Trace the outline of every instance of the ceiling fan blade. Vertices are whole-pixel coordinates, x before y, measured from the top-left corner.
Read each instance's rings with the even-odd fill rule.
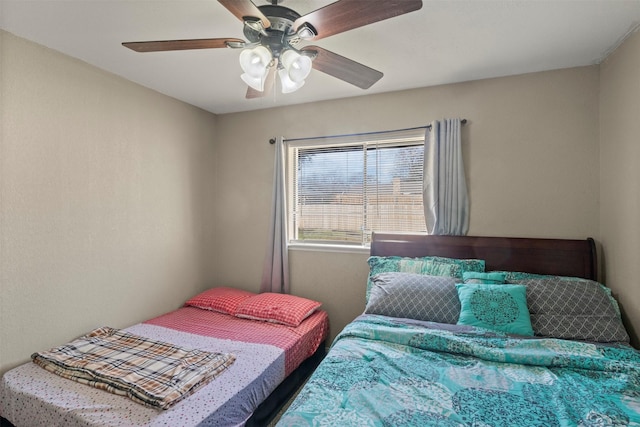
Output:
[[[316,55],[312,63],[313,68],[320,71],[363,89],[367,89],[383,77],[383,73],[352,60],[317,46],[307,46],[301,49],[303,51],[315,52]]]
[[[218,0],[223,6],[239,19],[244,22],[246,17],[252,17],[261,20],[264,28],[269,28],[271,25],[268,19],[251,0]]]
[[[226,42],[241,43],[245,43],[245,41],[241,39],[231,38],[215,38],[211,39],[201,39],[179,40],[154,41],[132,42],[128,42],[122,43],[122,45],[137,52],[171,51],[176,50],[201,49],[224,48],[228,47]]]
[[[339,0],[299,18],[294,22],[293,27],[295,31],[305,23],[312,25],[317,33],[314,40],[323,38],[383,20],[418,10],[422,7],[422,0]]]
[[[247,89],[246,99],[253,99],[268,96],[273,91],[275,86],[275,82],[276,70],[277,66],[273,65],[269,70],[265,82],[264,87],[264,91],[261,92],[249,86]]]

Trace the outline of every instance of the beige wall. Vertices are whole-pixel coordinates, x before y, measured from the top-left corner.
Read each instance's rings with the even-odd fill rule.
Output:
[[[639,347],[640,321],[640,144],[640,32],[636,32],[601,65],[600,96],[600,118],[601,122],[600,139],[601,200],[600,204],[601,228],[601,238],[605,260],[607,285],[617,294],[628,328],[632,329],[635,347]]]
[[[369,96],[219,116],[217,130],[218,155],[216,169],[221,184],[216,213],[218,227],[215,240],[220,247],[212,272],[217,283],[255,290],[259,288],[267,230],[273,168],[274,147],[268,144],[269,137],[280,135],[290,138],[384,130],[425,125],[431,120],[446,117],[463,117],[470,121],[463,129],[463,147],[470,186],[471,210],[470,234],[572,238],[599,237],[598,66],[593,66]],[[367,255],[291,250],[292,293],[321,300],[330,315],[333,336],[348,322],[363,311],[366,276],[368,272]]]
[[[60,344],[100,325],[122,327],[173,309],[189,296],[206,287],[207,263],[212,250],[203,237],[209,233],[211,189],[216,185],[211,163],[215,128],[215,116],[139,86],[81,62],[0,31],[1,72],[0,211],[0,372],[28,359],[30,353]]]

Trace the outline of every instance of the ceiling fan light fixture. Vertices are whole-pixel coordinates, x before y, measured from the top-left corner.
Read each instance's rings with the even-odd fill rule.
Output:
[[[256,5],[256,0],[218,0],[219,3],[243,23],[243,34],[248,41],[236,38],[208,38],[126,42],[121,45],[138,52],[149,52],[224,48],[241,49],[239,60],[242,70],[241,79],[249,85],[246,98],[250,99],[265,96],[272,86],[277,71],[280,76],[283,93],[293,92],[303,86],[312,68],[362,89],[367,89],[383,77],[383,73],[352,60],[317,46],[305,46],[299,49],[294,48],[302,41],[324,38],[418,10],[423,6],[423,0],[405,0],[399,1],[371,0],[367,2],[357,2],[353,0],[332,0],[325,6],[302,15],[294,10],[280,5],[283,0],[259,0],[271,4]]]
[[[299,53],[292,49],[287,49],[281,55],[281,62],[288,75],[288,78],[294,82],[303,82],[308,76],[312,68],[312,59],[308,56],[299,54]]]
[[[281,86],[282,93],[286,94],[291,93],[298,90],[304,85],[305,81],[303,80],[298,82],[291,80],[288,73],[286,69],[282,68],[278,70],[278,74],[280,78]]]
[[[239,57],[240,66],[244,72],[253,78],[259,78],[263,79],[267,72],[267,70],[272,59],[271,52],[264,46],[261,45],[256,47],[242,50]]]

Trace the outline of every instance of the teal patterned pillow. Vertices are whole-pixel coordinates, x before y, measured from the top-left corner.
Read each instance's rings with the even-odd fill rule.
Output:
[[[492,284],[502,284],[506,282],[506,274],[498,272],[491,272],[483,273],[472,271],[467,271],[463,273],[463,277],[464,283],[469,283]]]
[[[433,261],[459,265],[462,271],[463,272],[485,272],[485,261],[480,259],[461,259],[449,258],[434,256],[429,257],[425,257],[425,259],[429,259]]]
[[[527,305],[526,294],[526,287],[523,285],[455,284],[461,304],[461,311],[458,324],[474,326],[515,334],[531,336],[534,334]]]
[[[546,276],[538,274],[531,273],[511,271],[492,271],[492,273],[497,273],[504,274],[506,281],[511,282],[515,280],[527,279],[538,278],[542,278]]]
[[[368,302],[372,285],[372,277],[380,273],[395,272],[454,277],[462,280],[464,271],[470,271],[483,272],[485,267],[485,261],[476,259],[456,259],[432,256],[415,258],[395,256],[381,257],[383,256],[371,256],[368,260],[370,271],[368,278],[366,292],[366,301]]]
[[[419,273],[424,275],[443,276],[458,278],[464,273],[460,265],[454,264],[450,264],[432,260],[425,260],[422,271]]]

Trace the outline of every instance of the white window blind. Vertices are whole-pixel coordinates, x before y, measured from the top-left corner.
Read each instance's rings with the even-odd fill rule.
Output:
[[[424,151],[424,128],[417,129],[335,137],[285,141],[287,145],[287,195],[289,238],[293,243],[323,243],[366,246],[370,243],[371,231],[408,232],[426,232],[422,199],[422,174]]]

